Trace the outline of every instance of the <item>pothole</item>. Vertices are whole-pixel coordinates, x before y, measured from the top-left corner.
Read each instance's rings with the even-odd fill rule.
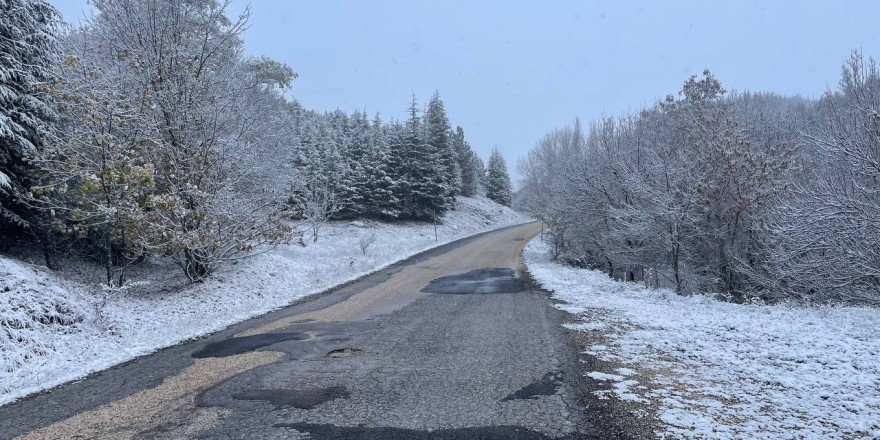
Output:
[[[507,401],[525,399],[537,399],[538,396],[555,394],[561,384],[562,378],[562,374],[557,372],[548,372],[540,379],[512,393],[501,400],[502,402]]]
[[[223,357],[235,355],[253,351],[259,348],[271,345],[288,340],[304,340],[310,336],[302,333],[265,333],[250,336],[234,337],[208,344],[200,350],[192,354],[193,358]]]
[[[333,358],[340,358],[349,357],[362,351],[361,349],[350,347],[344,347],[346,348],[334,349],[327,353],[326,357]]]

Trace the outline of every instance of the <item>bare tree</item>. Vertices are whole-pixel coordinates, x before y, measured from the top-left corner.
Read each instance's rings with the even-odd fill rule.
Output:
[[[590,125],[588,133],[583,133],[577,120],[573,126],[548,133],[519,165],[530,198],[524,205],[554,230],[554,255],[574,264],[605,270],[611,276],[632,281],[649,274],[682,293],[706,290],[743,293],[746,275],[758,260],[750,257],[756,246],[755,223],[786,176],[791,161],[784,144],[773,142],[758,144],[747,138],[719,82],[707,70],[701,78],[694,76],[686,81],[678,98],[672,96],[637,115],[616,119],[606,118]]]
[[[367,251],[372,244],[376,242],[377,236],[375,232],[368,232],[363,234],[359,237],[358,242],[359,248],[364,256],[367,254]]]
[[[805,135],[806,145],[820,153],[817,160],[811,163],[813,172],[780,198],[778,207],[766,222],[769,273],[766,288],[777,293],[819,301],[838,300],[880,303],[880,249],[876,246],[880,239],[880,109],[880,73],[873,59],[865,60],[860,52],[855,51],[843,70],[839,94],[830,94],[823,98],[826,116],[816,130]]]
[[[312,231],[313,242],[317,242],[320,228],[330,220],[335,213],[339,212],[342,206],[331,184],[327,181],[322,179],[321,181],[314,181],[306,184],[303,191],[302,205],[302,211],[306,221]]]

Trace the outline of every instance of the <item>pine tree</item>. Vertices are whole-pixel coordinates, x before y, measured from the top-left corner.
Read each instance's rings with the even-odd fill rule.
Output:
[[[465,138],[463,129],[459,125],[456,129],[452,139],[452,143],[459,169],[461,170],[461,183],[459,193],[466,197],[471,197],[477,194],[480,188],[484,170],[478,158]]]
[[[401,213],[400,201],[396,198],[392,188],[394,183],[388,172],[388,150],[381,145],[372,150],[367,158],[366,176],[368,182],[366,187],[365,202],[362,212],[365,216],[389,220],[397,219]]]
[[[2,0],[0,4],[0,221],[24,224],[20,216],[13,211],[14,194],[28,186],[28,157],[36,153],[40,145],[40,140],[50,128],[55,113],[44,91],[52,78],[51,68],[56,57],[56,47],[55,32],[59,22],[59,14],[50,4],[42,0]]]
[[[408,148],[409,144],[406,143],[405,138],[406,129],[404,125],[396,121],[389,124],[386,128],[386,136],[388,148],[388,154],[386,158],[386,173],[390,180],[390,185],[389,187],[396,202],[396,209],[397,217],[408,217],[411,205],[411,185],[409,173],[409,159],[411,155]]]
[[[400,205],[392,190],[393,181],[388,171],[389,165],[389,156],[388,141],[386,137],[386,130],[378,113],[377,113],[368,128],[367,137],[367,152],[362,162],[365,181],[364,193],[361,211],[361,216],[390,220],[396,219],[400,214]]]
[[[440,93],[435,91],[428,104],[428,108],[425,112],[425,140],[433,154],[437,156],[439,172],[442,179],[439,183],[444,186],[443,190],[447,207],[455,206],[455,195],[461,193],[461,170],[456,159],[455,148],[452,141],[452,129],[449,123],[449,119],[446,115],[446,108],[440,98]]]
[[[505,161],[497,147],[493,149],[489,159],[487,172],[486,195],[489,199],[505,206],[510,206],[511,200],[511,184]]]
[[[472,165],[476,171],[478,177],[477,194],[484,195],[486,194],[487,182],[487,174],[486,165],[484,161],[475,153],[472,156]]]
[[[365,164],[370,148],[371,128],[365,113],[356,112],[347,120],[348,134],[340,148],[344,165],[339,185],[340,209],[335,218],[354,218],[362,215],[367,195],[367,179]]]
[[[443,214],[449,206],[449,188],[446,184],[447,176],[440,160],[440,155],[425,139],[425,132],[422,121],[418,114],[418,106],[414,96],[409,109],[410,116],[405,125],[396,130],[391,139],[391,153],[389,157],[389,169],[394,183],[392,187],[396,198],[401,202],[401,216],[406,218],[429,220]]]

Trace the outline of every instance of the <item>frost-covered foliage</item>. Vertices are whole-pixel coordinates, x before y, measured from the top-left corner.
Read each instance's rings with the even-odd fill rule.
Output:
[[[702,78],[690,77],[676,99],[673,95],[635,116],[598,121],[584,134],[579,123],[547,135],[519,165],[531,195],[526,206],[549,224],[553,231],[554,253],[575,263],[605,270],[612,275],[628,279],[648,279],[656,284],[672,286],[680,293],[708,290],[744,294],[757,249],[756,222],[761,218],[771,195],[785,186],[793,160],[786,138],[774,137],[768,140],[748,137],[745,127],[752,123],[760,127],[773,122],[768,120],[740,121],[735,110],[736,98],[727,99],[719,81],[706,70]]]
[[[64,283],[45,269],[0,258],[0,405],[10,401],[179,342],[219,330],[229,325],[289,304],[298,299],[369,273],[415,253],[453,240],[491,229],[528,221],[519,214],[482,197],[458,198],[455,209],[446,214],[438,228],[439,241],[435,241],[434,225],[421,223],[332,222],[324,226],[319,243],[280,245],[272,250],[236,264],[221,267],[214,276],[201,283],[184,285],[183,277],[169,277],[163,260],[153,260],[140,268],[142,285],[130,283],[131,288],[106,294],[105,286]],[[166,289],[174,294],[156,294]]]
[[[880,71],[873,60],[866,60],[856,52],[844,68],[839,92],[827,95],[818,103],[823,110],[816,127],[805,134],[804,145],[814,153],[808,160],[807,172],[790,190],[779,194],[776,206],[766,223],[767,235],[765,248],[768,250],[765,289],[799,297],[880,303],[880,183]]]
[[[505,206],[510,206],[511,202],[511,183],[507,168],[506,163],[499,149],[497,147],[492,150],[487,164],[486,175],[486,197],[496,202]]]
[[[533,239],[523,253],[531,276],[565,305],[558,306],[580,318],[566,326],[586,333],[593,342],[586,353],[599,359],[604,371],[587,372],[589,377],[602,383],[596,393],[599,398],[615,398],[646,406],[647,413],[655,413],[665,426],[657,437],[710,439],[751,438],[867,439],[880,438],[880,340],[875,336],[880,310],[864,307],[734,304],[702,295],[680,296],[668,289],[648,289],[639,284],[616,281],[603,272],[575,268],[550,261],[548,244]]]
[[[857,53],[845,68],[839,92],[828,94],[817,102],[750,93],[729,96],[710,72],[687,79],[678,97],[671,96],[638,114],[593,122],[585,132],[580,123],[548,133],[519,164],[524,186],[521,204],[550,226],[553,256],[583,267],[599,268],[619,279],[644,281],[656,287],[670,287],[680,293],[717,292],[742,302],[753,296],[769,299],[795,297],[816,301],[880,301],[880,257],[877,252],[880,209],[877,186],[880,151],[880,83],[875,65]]]
[[[453,207],[456,195],[462,193],[462,178],[460,160],[457,156],[462,151],[457,151],[453,141],[453,134],[449,120],[447,116],[444,104],[440,97],[439,92],[435,91],[426,109],[424,118],[425,132],[425,142],[437,156],[435,163],[440,180],[445,188],[447,209]]]
[[[448,196],[451,190],[446,181],[446,171],[442,165],[442,154],[426,137],[426,126],[420,115],[415,97],[412,98],[409,111],[409,119],[403,124],[392,126],[389,160],[389,171],[392,181],[392,190],[400,204],[400,217],[423,220],[428,220],[441,217],[448,207]]]
[[[320,228],[329,221],[332,216],[341,210],[341,205],[337,195],[333,191],[331,182],[325,179],[321,182],[312,179],[303,184],[302,195],[302,213],[312,232],[313,242],[317,242]]]
[[[295,158],[295,172],[302,181],[326,187],[323,178],[331,181],[329,188],[340,206],[332,217],[338,219],[362,218],[390,220],[432,220],[453,207],[456,195],[472,196],[481,192],[482,163],[465,139],[463,128],[458,127],[453,132],[440,94],[434,93],[423,116],[414,97],[410,105],[409,118],[403,123],[397,121],[383,122],[378,115],[370,122],[365,113],[357,111],[349,115],[340,111],[325,114],[303,111],[295,103],[290,107],[292,118],[289,137]],[[304,188],[298,188],[291,200],[294,210],[302,212]],[[323,177],[315,179],[316,173]]]
[[[61,79],[57,92],[64,118],[58,139],[38,157],[40,181],[33,189],[31,202],[56,216],[55,227],[63,233],[96,243],[103,250],[108,283],[122,285],[125,265],[149,254],[164,254],[176,260],[190,280],[199,281],[218,268],[220,262],[235,259],[258,247],[286,240],[291,232],[282,218],[281,194],[261,186],[258,145],[269,143],[280,122],[269,115],[282,102],[281,89],[290,84],[294,74],[288,67],[267,59],[246,59],[242,54],[242,35],[248,12],[232,21],[225,14],[225,5],[216,1],[124,0],[103,0],[94,2],[97,14],[66,38],[64,61],[57,67]],[[283,181],[285,174],[274,178]]]
[[[53,78],[52,69],[56,56],[56,39],[55,34],[59,21],[58,12],[45,0],[0,0],[0,221],[20,224],[24,222],[15,206],[15,194],[28,186],[28,158],[38,151],[44,137],[51,129],[51,122],[55,113],[47,93],[48,87]]]
[[[454,132],[452,143],[457,157],[459,169],[461,170],[461,195],[467,197],[471,197],[479,194],[483,186],[483,177],[485,173],[485,168],[482,161],[476,153],[472,150],[470,145],[465,138],[463,129],[459,125]]]

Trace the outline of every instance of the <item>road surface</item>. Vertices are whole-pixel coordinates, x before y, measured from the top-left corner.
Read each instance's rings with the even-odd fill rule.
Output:
[[[561,325],[565,313],[553,308],[546,294],[531,287],[522,274],[521,249],[541,228],[535,223],[500,230],[456,242],[417,256],[351,284],[268,315],[242,323],[204,339],[172,347],[0,409],[0,437],[31,439],[63,438],[360,439],[490,439],[601,438],[585,415],[576,348]]]

